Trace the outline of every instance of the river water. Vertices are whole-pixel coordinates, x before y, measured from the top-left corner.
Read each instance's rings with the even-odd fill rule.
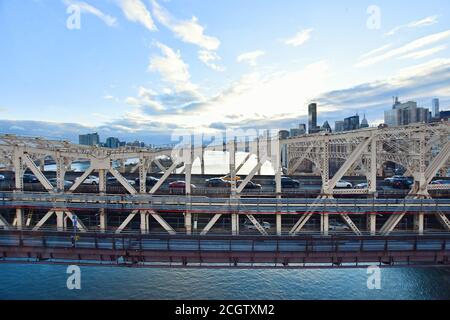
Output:
[[[371,300],[386,299],[390,300],[401,299],[450,299],[450,268],[423,268],[381,269],[381,289],[368,289],[367,282],[368,278],[367,269],[264,270],[210,269],[205,270],[185,269],[143,269],[104,267],[81,267],[81,290],[68,290],[66,284],[68,275],[65,266],[45,265],[13,265],[0,265],[0,299],[161,299],[165,300],[180,299],[228,299],[232,300],[265,299],[285,300],[296,299],[367,299]]]

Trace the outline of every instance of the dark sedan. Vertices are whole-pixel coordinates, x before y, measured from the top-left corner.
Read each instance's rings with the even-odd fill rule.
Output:
[[[394,178],[392,182],[392,187],[399,189],[410,189],[413,184],[414,184],[414,180],[413,178],[405,177],[400,177],[398,178]]]
[[[244,190],[261,190],[262,188],[261,184],[257,184],[252,181],[250,181],[245,185]],[[237,182],[237,186],[238,186],[243,182],[240,180],[238,181]]]
[[[169,183],[169,189],[171,190],[176,189],[180,190],[181,189],[185,189],[186,187],[186,182],[184,181],[177,181]],[[197,187],[191,183],[191,188],[193,189]]]
[[[24,174],[23,177],[23,182],[26,183],[37,183],[40,181],[32,174]]]
[[[221,178],[212,178],[206,180],[206,186],[208,187],[227,188],[231,186],[231,183]]]
[[[151,176],[147,176],[146,179],[146,186],[152,187],[158,183],[159,181],[159,179]],[[135,179],[135,184],[138,185],[139,185],[140,181],[140,179],[138,178]]]

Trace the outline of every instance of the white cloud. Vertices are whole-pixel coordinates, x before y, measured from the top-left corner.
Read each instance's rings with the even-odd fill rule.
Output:
[[[210,125],[213,119],[216,124],[223,122],[231,126],[262,125],[288,117],[305,116],[307,108],[302,108],[307,102],[325,90],[326,81],[330,74],[327,61],[321,61],[309,65],[300,70],[285,72],[278,72],[264,75],[258,72],[254,72],[243,76],[215,96],[203,102],[195,110],[186,110],[181,113],[156,115],[155,120],[162,123],[171,123],[180,128],[189,128],[199,131],[205,131]],[[298,90],[298,83],[302,83],[302,90]],[[261,122],[255,123],[256,118]]]
[[[101,11],[95,7],[85,2],[75,1],[69,0],[65,0],[63,1],[66,6],[74,5],[79,7],[81,12],[92,14],[100,19],[107,25],[111,27],[115,26],[117,22],[116,18],[106,14]]]
[[[387,44],[366,53],[360,56],[360,59],[366,58],[375,54],[386,50],[392,46],[392,44]]]
[[[215,62],[220,60],[221,59],[217,54],[217,53],[213,51],[203,50],[199,50],[198,55],[199,59],[206,65],[212,69],[220,72],[225,71],[225,67],[217,64]]]
[[[163,111],[165,108],[162,106],[160,102],[156,101],[155,96],[157,96],[157,93],[150,89],[144,88],[145,87],[140,87],[138,91],[138,96],[137,98],[133,97],[129,97],[125,99],[125,103],[126,103],[133,106],[137,106],[149,108],[155,111]]]
[[[217,50],[220,45],[220,41],[216,38],[204,34],[205,29],[206,28],[199,24],[198,20],[195,16],[190,19],[192,20],[179,20],[172,16],[166,9],[162,7],[154,0],[152,0],[153,14],[158,21],[169,29],[179,38],[186,43],[194,44],[206,50],[212,51]]]
[[[262,56],[266,54],[264,53],[266,52],[259,50],[256,51],[248,52],[242,54],[237,57],[237,62],[242,63],[240,62],[244,62],[250,64],[251,66],[255,66],[257,63],[257,59]]]
[[[443,46],[439,46],[428,49],[423,50],[410,53],[400,57],[400,59],[419,59],[427,57],[435,54],[446,49],[448,47],[444,45]]]
[[[438,22],[437,16],[430,16],[420,20],[413,21],[407,24],[398,26],[394,28],[385,34],[387,36],[391,36],[403,29],[414,28],[428,26],[435,24]]]
[[[314,29],[310,28],[308,29],[302,30],[292,37],[286,40],[285,43],[287,45],[296,46],[294,47],[300,46],[307,42],[311,37],[311,34],[313,30]]]
[[[145,26],[148,30],[152,31],[156,31],[157,29],[150,13],[147,9],[144,3],[140,0],[117,0],[118,3],[127,19],[134,22],[138,22]]]
[[[360,60],[355,66],[358,67],[366,67],[389,59],[405,55],[423,47],[427,46],[446,39],[450,37],[450,30],[441,32],[426,36],[415,40],[401,47],[391,50],[380,55],[375,56]]]
[[[169,47],[161,43],[156,43],[157,47],[162,51],[163,56],[156,56],[152,57],[150,62],[149,71],[157,72],[162,76],[162,80],[172,85],[177,92],[187,91],[196,92],[197,90],[197,86],[191,83],[190,80],[189,66],[182,60],[180,52],[176,52]]]

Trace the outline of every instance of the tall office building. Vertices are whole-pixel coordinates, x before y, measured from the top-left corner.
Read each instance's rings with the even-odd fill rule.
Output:
[[[93,133],[91,134],[79,135],[79,144],[81,145],[96,146],[100,145],[100,138],[98,134],[99,133]]]
[[[429,122],[429,112],[427,108],[417,107],[417,103],[413,101],[402,103],[398,100],[398,97],[396,97],[393,105],[392,110],[385,111],[385,115],[384,116],[385,120],[385,124],[389,126],[398,126],[407,125],[413,123],[425,123]]]
[[[344,131],[348,131],[355,130],[359,129],[360,127],[359,115],[355,115],[344,119]]]
[[[297,128],[293,128],[291,129],[290,130],[290,137],[294,137],[299,136],[303,134],[301,130],[302,129]]]
[[[365,116],[365,113],[362,122],[361,120],[360,128],[368,128],[369,126],[369,124]]]
[[[432,100],[432,117],[435,118],[441,117],[440,116],[439,103],[439,99],[436,98]]]
[[[308,133],[310,134],[315,133],[319,131],[317,127],[317,104],[315,103],[311,103],[308,107]]]
[[[344,131],[344,121],[335,121],[335,132],[340,132]]]
[[[120,142],[118,138],[112,137],[110,137],[106,139],[105,146],[108,148],[119,148],[120,144]]]
[[[306,134],[307,131],[306,124],[299,124],[300,134]]]

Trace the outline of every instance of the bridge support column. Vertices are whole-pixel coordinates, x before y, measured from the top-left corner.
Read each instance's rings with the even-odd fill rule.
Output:
[[[65,231],[66,227],[66,223],[64,217],[64,212],[62,211],[56,211],[57,225],[57,230],[60,231]]]
[[[370,233],[370,235],[375,235],[376,233],[376,213],[369,213],[369,215],[367,217],[367,228]]]
[[[148,170],[148,165],[146,160],[141,156],[140,160],[139,161],[139,191],[141,194],[145,194],[147,192],[146,181],[147,174]]]
[[[16,211],[16,227],[19,231],[20,230],[23,228],[24,224],[24,218],[23,209],[17,208]]]
[[[102,194],[106,193],[106,170],[104,169],[100,169],[98,170],[99,174],[99,192]]]
[[[276,216],[276,232],[278,236],[281,236],[282,234],[282,217],[281,213],[277,213]]]
[[[100,227],[100,231],[102,232],[106,232],[107,228],[107,214],[105,210],[106,209],[100,209],[99,217]]]
[[[185,212],[185,226],[187,236],[192,234],[192,214],[189,212]]]
[[[62,157],[60,152],[58,150],[56,158],[56,176],[57,180],[56,185],[57,192],[64,192],[65,190],[65,184],[66,164],[65,159]]]
[[[149,232],[149,215],[148,211],[140,211],[140,215],[141,219],[140,228],[142,234],[148,234]]]
[[[423,235],[424,229],[424,214],[425,213],[421,212],[414,215],[414,228],[416,232],[418,232],[419,235]]]
[[[322,213],[321,216],[321,224],[320,222],[321,228],[321,234],[325,236],[328,236],[329,228],[329,217],[328,213]]]
[[[239,235],[239,215],[234,213],[234,214],[231,215],[232,235]]]

